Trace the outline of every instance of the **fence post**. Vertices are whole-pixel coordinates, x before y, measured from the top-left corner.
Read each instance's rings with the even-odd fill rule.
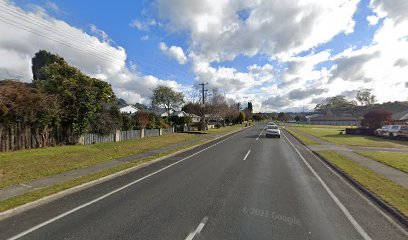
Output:
[[[141,129],[140,130],[140,138],[144,138],[145,133],[145,129],[143,128]]]
[[[159,136],[163,135],[163,129],[161,128],[159,128]]]
[[[121,131],[119,130],[117,130],[115,131],[114,142],[118,142],[122,140],[120,139],[121,137]]]
[[[78,143],[81,145],[85,145],[85,139],[84,135],[81,135],[78,140]]]

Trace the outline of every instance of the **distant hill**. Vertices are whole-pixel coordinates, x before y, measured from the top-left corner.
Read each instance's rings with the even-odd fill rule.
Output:
[[[376,104],[369,106],[357,106],[354,110],[355,116],[362,116],[366,113],[372,110],[379,109],[385,110],[390,112],[394,114],[395,113],[403,112],[408,110],[408,101],[406,101],[400,102],[396,101],[394,102],[387,102],[380,104]]]

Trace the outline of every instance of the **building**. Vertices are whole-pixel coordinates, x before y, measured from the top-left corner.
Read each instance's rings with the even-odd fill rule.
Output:
[[[132,106],[133,105],[130,105],[120,108],[120,112],[123,113],[133,114],[139,111],[139,109]]]
[[[165,108],[161,108],[157,107],[152,109],[149,111],[157,115],[158,116],[163,117],[167,117],[168,115],[167,110]],[[169,110],[170,114],[171,115],[172,115],[174,111],[175,110],[171,109]]]
[[[408,110],[406,111],[400,112],[392,114],[392,118],[395,124],[408,124]]]
[[[201,121],[201,117],[194,114],[190,114],[188,112],[187,114],[191,119],[192,123],[196,123]]]
[[[308,124],[319,125],[333,125],[352,126],[359,126],[361,123],[361,119],[356,117],[348,116],[343,116],[325,115],[322,115],[318,116],[307,117],[307,122]]]

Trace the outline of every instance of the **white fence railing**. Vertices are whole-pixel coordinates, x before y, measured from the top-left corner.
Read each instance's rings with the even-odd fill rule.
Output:
[[[79,140],[80,144],[86,145],[98,143],[117,142],[122,141],[138,139],[146,137],[153,137],[173,133],[173,128],[168,128],[166,129],[145,129],[137,130],[121,131],[119,130],[114,133],[104,134],[97,134],[91,133],[82,135]]]

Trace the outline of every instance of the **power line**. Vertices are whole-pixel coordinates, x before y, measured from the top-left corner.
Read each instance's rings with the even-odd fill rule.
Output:
[[[106,60],[105,56],[100,56],[99,52],[107,53],[110,59],[119,61],[121,63],[125,61],[125,58],[116,54],[116,53],[107,49],[103,46],[97,48],[93,45],[95,43],[88,40],[86,41],[92,45],[88,45],[88,49],[96,50],[93,52],[78,46],[75,46],[59,39],[48,36],[43,32],[28,26],[25,26],[20,23],[4,17],[5,16],[0,16],[4,22],[14,26],[18,28],[32,33],[67,46],[89,54],[103,60]],[[26,17],[30,18],[30,23],[42,29],[60,36],[71,39],[73,43],[82,44],[84,43],[76,40],[75,36],[64,33],[48,27],[48,26],[41,22],[42,20],[37,20],[32,18],[27,14],[25,17],[24,14],[14,9],[8,8],[16,14],[4,11],[6,10],[0,8],[3,12],[27,22]],[[153,72],[163,73],[137,60],[133,60],[140,66],[145,68],[143,69],[148,69]],[[182,70],[177,71],[182,74],[184,77],[189,78],[186,72]],[[162,64],[158,63],[159,66],[165,66]]]

